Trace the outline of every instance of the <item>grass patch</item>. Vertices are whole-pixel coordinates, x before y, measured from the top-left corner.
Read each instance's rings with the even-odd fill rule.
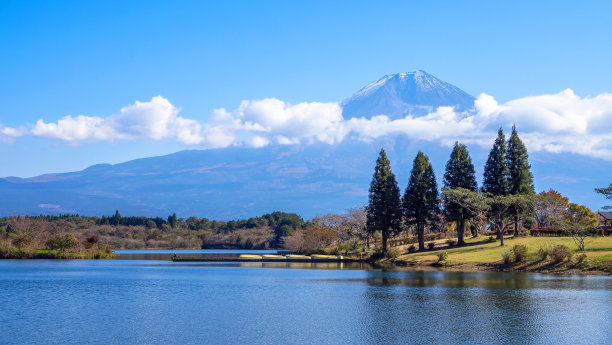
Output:
[[[552,248],[558,245],[566,245],[572,253],[579,254],[576,246],[571,237],[529,237],[505,238],[505,246],[501,247],[499,241],[493,242],[484,237],[466,239],[466,246],[453,247],[429,251],[403,254],[396,260],[417,264],[431,265],[437,262],[442,251],[446,250],[449,259],[456,265],[466,264],[485,265],[502,265],[502,254],[508,251],[517,245],[526,246],[530,251],[526,253],[526,261],[530,262],[550,260],[550,258],[544,260],[537,252],[538,248]],[[585,242],[587,257],[583,263],[576,265],[577,269],[612,272],[612,237],[588,237]]]

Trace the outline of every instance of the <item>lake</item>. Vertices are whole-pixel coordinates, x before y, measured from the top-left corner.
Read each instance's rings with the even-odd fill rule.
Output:
[[[586,344],[612,344],[612,278],[608,276],[562,276],[538,274],[401,270],[383,270],[364,265],[271,263],[177,263],[159,260],[73,260],[0,260],[0,344],[30,344],[43,343],[82,344],[368,344],[432,343],[437,344],[473,343]]]

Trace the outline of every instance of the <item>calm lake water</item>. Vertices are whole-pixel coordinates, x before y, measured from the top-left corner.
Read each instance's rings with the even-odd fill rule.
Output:
[[[0,344],[216,344],[418,344],[495,343],[558,344],[612,344],[612,278],[601,276],[563,276],[528,274],[391,270],[385,271],[361,265],[322,264],[313,268],[311,264],[283,263],[212,264],[186,263],[151,260],[110,260],[92,261],[0,260]]]

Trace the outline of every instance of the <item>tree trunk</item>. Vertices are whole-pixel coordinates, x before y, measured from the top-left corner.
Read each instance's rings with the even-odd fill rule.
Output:
[[[420,251],[424,251],[425,250],[424,237],[424,225],[419,224],[417,227],[417,231],[419,244],[419,249]]]
[[[460,218],[457,224],[458,245],[463,245],[465,244],[464,240],[465,226],[465,220],[463,216],[463,212],[461,209],[460,214]]]
[[[514,228],[514,238],[518,237],[520,235],[520,231],[518,217],[515,217]]]
[[[474,238],[478,237],[478,227],[473,224],[470,224],[470,229],[471,233]]]
[[[383,230],[382,233],[382,252],[385,253],[387,252],[387,240],[388,230]]]

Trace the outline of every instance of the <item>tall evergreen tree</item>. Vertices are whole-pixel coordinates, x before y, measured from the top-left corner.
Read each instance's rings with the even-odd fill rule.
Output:
[[[508,181],[509,185],[508,190],[510,195],[526,195],[535,194],[533,180],[533,176],[530,170],[531,167],[528,161],[528,155],[527,150],[521,139],[519,138],[515,125],[513,125],[511,135],[508,141],[507,150]],[[521,214],[519,209],[511,209],[514,219],[514,237],[517,237],[520,233],[520,222]]]
[[[377,231],[381,231],[382,237],[382,248],[383,252],[387,252],[387,241],[390,235],[399,233],[400,229],[402,212],[401,208],[400,191],[394,175],[391,170],[390,163],[383,148],[381,150],[377,160],[374,174],[370,185],[369,194],[369,202],[367,208],[367,230],[371,234]]]
[[[485,193],[489,193],[495,196],[502,195],[506,195],[508,191],[508,170],[506,162],[506,143],[505,136],[501,127],[498,132],[498,135],[490,152],[484,168],[484,175],[482,188]]]
[[[434,223],[437,215],[439,213],[438,192],[437,185],[433,169],[428,157],[419,151],[414,161],[409,182],[402,200],[402,204],[406,221],[408,223],[416,226],[419,244],[419,250],[424,250],[424,231],[426,226]]]
[[[521,139],[518,136],[515,125],[513,125],[511,135],[508,141],[506,158],[507,162],[508,170],[509,193],[513,195],[520,194],[531,194],[535,193],[533,182],[533,176],[530,170],[531,167],[528,161],[528,155],[527,150]]]
[[[503,196],[507,195],[508,189],[508,169],[506,163],[506,139],[501,127],[498,132],[498,135],[490,152],[486,163],[484,169],[483,185],[482,188],[483,192],[491,194],[493,196]],[[491,218],[497,221],[496,227],[501,227],[503,219],[500,217],[505,213],[507,209],[506,207],[502,207],[503,203],[495,203],[490,207],[490,212],[499,216]]]
[[[456,142],[448,162],[447,161],[444,177],[444,187],[450,189],[463,188],[472,191],[476,191],[477,185],[474,168],[466,146]],[[445,213],[447,218],[455,221],[456,225],[459,245],[464,244],[464,237],[466,222],[471,216],[468,210],[464,209],[460,204],[446,200],[445,205]]]

